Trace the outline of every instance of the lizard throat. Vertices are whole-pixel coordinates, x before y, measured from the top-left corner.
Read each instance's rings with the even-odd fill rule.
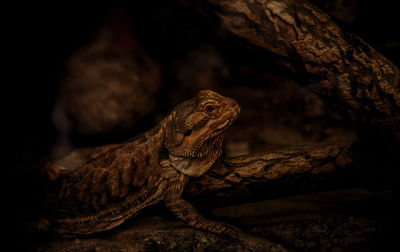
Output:
[[[217,137],[206,146],[203,146],[201,155],[193,157],[185,156],[177,156],[169,153],[169,159],[173,167],[180,172],[188,176],[193,177],[198,177],[204,174],[213,164],[220,156],[222,152],[222,144],[223,136]]]

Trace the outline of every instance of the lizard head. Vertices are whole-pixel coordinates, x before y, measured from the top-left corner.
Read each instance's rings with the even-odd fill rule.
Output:
[[[230,98],[222,96],[215,92],[208,90],[202,90],[193,98],[178,105],[172,112],[165,128],[165,136],[164,145],[168,151],[170,161],[175,168],[185,174],[191,176],[199,176],[206,172],[220,155],[222,150],[223,133],[237,117],[240,111],[240,108],[237,102]]]

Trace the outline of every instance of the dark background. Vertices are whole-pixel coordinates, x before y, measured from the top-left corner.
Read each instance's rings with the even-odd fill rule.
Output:
[[[117,3],[75,4],[68,2],[53,4],[23,4],[2,9],[8,14],[3,24],[9,32],[5,37],[11,41],[11,46],[2,49],[12,58],[7,65],[12,66],[11,79],[2,84],[8,88],[3,94],[6,98],[5,109],[10,116],[4,122],[10,129],[5,133],[7,138],[11,138],[10,144],[4,147],[11,153],[6,158],[10,161],[6,166],[5,196],[7,204],[3,207],[9,210],[5,218],[10,225],[10,232],[20,245],[28,246],[31,238],[24,230],[27,222],[40,214],[41,196],[43,189],[43,178],[39,167],[46,163],[57,133],[52,122],[51,113],[55,103],[60,80],[63,74],[65,61],[72,53],[90,40],[98,29],[105,21],[111,10],[121,8],[127,11],[134,35],[152,59],[159,63],[163,72],[163,84],[156,96],[157,106],[156,110],[160,113],[171,109],[170,103],[165,101],[164,94],[184,89],[189,96],[183,96],[175,104],[189,97],[195,91],[188,87],[180,87],[176,82],[176,72],[170,70],[170,64],[189,53],[201,43],[211,43],[224,55],[231,70],[231,75],[225,87],[244,85],[260,87],[262,80],[256,78],[248,80],[245,76],[235,76],[238,65],[247,63],[254,68],[267,67],[278,73],[287,74],[285,70],[275,64],[273,58],[266,62],[249,49],[242,47],[238,41],[232,40],[228,43],[218,35],[218,30],[194,9],[174,1],[148,1],[144,3]],[[371,3],[363,1],[347,1],[347,10],[354,16],[344,14],[323,1],[314,0],[314,3],[327,11],[342,28],[358,35],[399,66],[400,62],[400,42],[398,38],[399,13],[394,1],[382,1]],[[72,139],[78,147],[106,143],[120,140],[145,130],[154,122],[150,121],[128,132],[113,136],[105,135],[94,138]],[[389,155],[388,167],[394,163],[390,159],[398,154],[394,150],[382,156]],[[366,184],[381,187],[384,182],[370,181]],[[394,187],[398,172],[390,180]],[[339,126],[347,127],[348,123],[344,122]],[[296,76],[289,76],[296,80]]]

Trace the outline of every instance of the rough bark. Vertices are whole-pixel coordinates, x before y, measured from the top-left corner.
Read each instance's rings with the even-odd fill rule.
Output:
[[[231,251],[268,251],[281,252],[288,251],[283,246],[255,235],[241,233],[238,238],[234,240],[223,236],[190,228],[181,222],[158,216],[141,216],[143,217],[127,225],[118,229],[104,237],[93,237],[71,240],[65,240],[57,239],[47,243],[39,244],[36,246],[35,251],[139,251]]]
[[[299,0],[203,0],[196,3],[201,12],[216,20],[223,29],[240,38],[249,44],[269,51],[278,56],[280,62],[294,72],[303,74],[309,80],[306,88],[322,96],[336,106],[345,115],[356,122],[371,125],[386,134],[394,135],[400,140],[400,108],[399,71],[396,66],[358,37],[344,32],[327,15],[307,1]]]
[[[393,196],[391,191],[370,191],[363,189],[348,189],[309,194],[230,206],[226,206],[212,210],[212,216],[223,218],[249,232],[258,234],[264,237],[274,238],[285,244],[299,251],[354,251],[350,248],[357,246],[357,250],[368,251],[375,251],[377,248],[368,250],[380,232],[384,231],[378,216],[387,215],[386,207],[389,207]]]
[[[188,227],[181,222],[166,214],[159,211],[155,214],[145,214],[137,217],[125,225],[105,235],[74,239],[56,239],[37,244],[34,251],[353,251],[354,246],[364,251],[376,251],[373,246],[378,235],[382,230],[381,222],[375,217],[386,213],[383,207],[392,197],[390,191],[374,192],[359,189],[328,192],[291,197],[220,208],[212,211],[213,218],[226,218],[226,222],[231,223],[242,230],[237,240]],[[379,245],[383,251],[390,250],[383,248]]]
[[[185,196],[189,198],[194,198],[199,205],[213,206],[218,205],[230,198],[240,201],[240,199],[247,199],[247,200],[278,197],[287,194],[299,193],[305,191],[315,191],[329,185],[329,180],[336,186],[340,187],[340,183],[351,177],[357,167],[357,163],[353,155],[353,140],[349,139],[339,139],[330,142],[299,146],[262,154],[257,154],[245,156],[241,156],[225,160],[216,164],[211,170],[201,177],[192,180],[185,186]],[[204,205],[200,202],[206,202]]]

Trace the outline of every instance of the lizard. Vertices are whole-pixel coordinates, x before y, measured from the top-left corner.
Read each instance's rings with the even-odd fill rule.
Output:
[[[137,214],[145,207],[158,203],[163,202],[176,218],[183,221],[192,227],[207,231],[230,236],[237,236],[237,232],[226,224],[204,218],[189,202],[181,198],[184,188],[190,177],[198,177],[203,175],[221,155],[224,133],[240,113],[240,107],[236,101],[210,90],[201,90],[194,97],[178,105],[156,126],[150,130],[124,143],[107,145],[89,149],[77,150],[59,161],[51,162],[47,165],[47,170],[55,185],[55,191],[49,199],[52,203],[52,217],[48,218],[49,226],[57,236],[69,237],[90,235],[115,228]]]

